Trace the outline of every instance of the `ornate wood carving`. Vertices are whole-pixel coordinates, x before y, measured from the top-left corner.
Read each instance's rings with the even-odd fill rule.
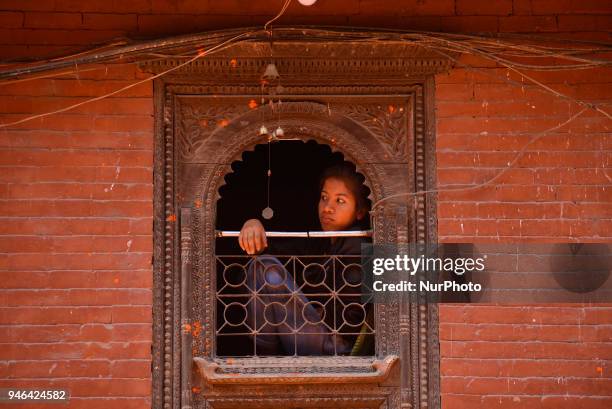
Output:
[[[376,357],[364,358],[372,362],[393,355],[400,356],[400,367],[383,380],[357,385],[337,383],[301,385],[298,392],[288,382],[272,385],[211,385],[186,367],[186,355],[215,361],[214,314],[215,266],[213,262],[216,203],[219,189],[234,160],[240,160],[242,153],[265,141],[257,132],[263,118],[279,118],[287,135],[305,140],[313,139],[343,153],[366,178],[373,202],[400,194],[397,198],[385,200],[372,213],[375,243],[426,242],[435,240],[435,198],[431,196],[410,196],[410,192],[431,189],[435,184],[433,115],[431,75],[448,68],[450,63],[419,48],[402,43],[383,47],[371,44],[282,42],[274,46],[275,59],[283,80],[282,105],[251,108],[247,102],[260,97],[259,77],[269,59],[269,45],[262,43],[245,44],[178,70],[155,82],[156,122],[155,167],[155,273],[153,376],[153,408],[177,409],[191,404],[193,408],[267,407],[295,407],[400,408],[439,407],[437,328],[437,309],[414,301],[376,305]],[[293,358],[283,365],[276,365],[271,357],[266,365],[246,358],[239,361],[243,375],[274,373],[281,378],[325,364],[329,373],[341,374],[351,369],[351,357],[303,358]],[[158,72],[176,65],[181,61],[166,60],[141,66],[147,71]],[[232,363],[216,359],[218,374],[232,373]],[[178,208],[190,208],[181,227],[182,235],[176,228]],[[191,290],[180,275],[191,269]],[[189,337],[182,336],[188,327]],[[191,393],[191,402],[184,396]]]

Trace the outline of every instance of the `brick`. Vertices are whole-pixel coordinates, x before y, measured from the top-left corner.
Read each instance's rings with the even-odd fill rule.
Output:
[[[513,0],[512,5],[512,14],[515,15],[528,15],[532,14],[531,0]]]
[[[569,0],[532,0],[532,6],[533,14],[541,14],[545,15],[556,14],[610,14],[610,3],[605,0],[585,0],[580,2],[576,2]]]
[[[169,13],[177,13],[180,5],[179,3],[172,0],[151,0],[151,11],[154,13],[158,13],[162,14]],[[208,2],[196,2],[199,6],[198,10],[202,12],[206,11],[207,5]],[[193,2],[190,0],[186,0],[185,3],[191,4]],[[183,10],[192,12],[197,10]]]
[[[566,382],[560,383],[556,378],[540,379],[514,379],[509,383],[507,379],[499,378],[484,378],[475,380],[467,386],[463,379],[447,377],[442,380],[442,388],[451,393],[487,394],[491,391],[496,391],[503,390],[509,394],[514,395],[532,395],[538,393],[551,395],[565,393],[572,395],[581,395],[585,394],[600,395],[605,395],[605,391],[609,386],[612,380],[606,379],[574,379],[573,377],[571,382]]]
[[[612,195],[612,189],[608,186],[599,186],[595,185],[591,186],[586,185],[582,186],[578,185],[574,186],[568,185],[561,185],[556,188],[556,200],[561,201],[574,201],[597,202],[610,202],[610,198]]]
[[[22,29],[14,29],[8,30],[4,29],[0,29],[0,44],[31,45],[60,46],[89,46],[93,43],[109,42],[111,40],[122,36],[124,33],[118,30],[70,30],[48,29],[33,29],[26,28]]]
[[[6,147],[23,148],[86,149],[95,146],[99,149],[134,150],[152,150],[153,137],[148,133],[91,132],[87,133],[78,131],[72,132],[56,132],[33,129],[34,130],[18,130],[7,132],[4,135],[0,134],[0,146]],[[77,174],[72,176],[75,180],[81,175]],[[124,167],[119,166],[121,170]]]
[[[8,193],[7,198],[18,199],[79,199],[102,200],[144,200],[152,198],[152,186],[141,184],[80,184],[58,183],[35,183],[37,184],[23,185],[16,184],[8,186]]]
[[[26,270],[91,270],[108,268],[115,269],[144,269],[150,266],[151,257],[150,253],[143,252],[144,253],[87,253],[83,255],[79,253],[60,253],[51,254],[43,253],[9,254],[7,265],[7,269],[15,271]]]
[[[438,230],[444,235],[467,235],[471,236],[476,234],[477,230],[475,221],[468,219],[457,220],[440,219],[438,222]]]
[[[37,28],[72,29],[80,28],[82,25],[82,13],[60,13],[38,12],[25,12],[24,27],[29,28]]]
[[[243,19],[232,19],[232,16],[224,15],[202,15],[180,14],[138,14],[138,32],[142,35],[167,35],[168,33],[177,34],[185,34],[213,30],[219,30],[225,28],[236,28],[245,26]],[[253,25],[253,18],[249,16],[244,19],[249,25]],[[268,17],[261,20],[268,20]]]
[[[561,220],[523,220],[521,223],[521,235],[523,236],[568,237],[571,233],[570,224]]]
[[[0,358],[4,359],[21,360],[34,358],[41,359],[77,359],[82,360],[99,359],[103,358],[110,359],[146,358],[150,357],[150,342],[117,342],[101,343],[81,342],[67,343],[65,342],[60,344],[53,343],[37,344],[7,344],[3,350],[0,350]]]
[[[563,218],[578,219],[603,218],[612,218],[612,210],[609,203],[580,203],[576,204],[568,203],[563,203]]]
[[[152,311],[151,307],[139,306],[116,306],[112,308],[112,323],[150,323],[152,320]]]
[[[469,84],[443,84],[436,84],[436,98],[438,106],[441,101],[462,101],[474,98],[473,97],[473,86]]]
[[[140,289],[71,289],[69,290],[7,290],[3,295],[4,301],[3,305],[8,307],[25,306],[95,306],[131,304],[132,305],[151,305],[151,291]]]
[[[18,200],[4,201],[0,200],[0,212],[6,216],[17,217],[39,217],[43,216],[60,217],[148,217],[152,215],[152,203],[149,201],[100,201],[78,200],[42,200]]]
[[[520,230],[520,221],[516,220],[498,220],[494,221],[490,220],[478,220],[476,223],[476,235],[486,237],[511,236],[515,237],[519,236]]]
[[[153,276],[150,270],[111,271],[97,271],[95,274],[95,285],[100,287],[117,288],[152,288],[153,284]]]
[[[99,151],[57,150],[53,151],[35,150],[21,150],[14,149],[10,150],[0,150],[0,165],[7,165],[48,166],[56,165],[71,166],[79,165],[90,166],[119,166],[121,162],[128,163],[132,166],[148,166],[152,165],[152,159],[149,151]]]
[[[120,116],[114,115],[112,116],[99,116],[94,119],[93,124],[93,131],[118,132],[153,132],[153,118],[146,116]]]
[[[594,356],[604,360],[610,359],[610,349],[608,343],[576,343],[554,342],[524,343],[526,342],[493,342],[457,341],[450,342],[446,341],[440,341],[442,357],[472,358],[509,358],[554,359],[564,359],[571,355],[574,359],[581,360],[590,360]]]
[[[442,191],[438,194],[439,200],[476,202],[482,201],[495,200],[496,192],[495,186],[489,185],[485,185],[474,189],[470,188],[460,189],[462,190],[450,188]]]
[[[482,172],[476,169],[466,168],[439,168],[437,172],[437,179],[439,188],[448,187],[454,185],[473,185],[481,176]]]
[[[608,306],[601,307],[590,307],[584,308],[584,315],[583,319],[580,323],[589,324],[604,325],[608,325],[612,320],[612,309]]]
[[[558,15],[558,26],[560,31],[579,31],[594,30],[609,31],[610,25],[609,16],[605,15],[598,16],[596,15]]]
[[[0,308],[0,324],[44,324],[97,323],[110,323],[112,307],[17,307],[15,308]]]
[[[18,182],[22,183],[33,182],[91,182],[106,183],[110,186],[113,183],[152,183],[152,169],[148,167],[104,166],[22,166],[18,167],[10,166],[0,166],[0,182]]]
[[[555,16],[510,16],[499,19],[499,32],[522,32],[526,33],[549,32],[557,31],[557,22]]]
[[[484,2],[480,0],[456,0],[456,10],[458,15],[497,15],[501,16],[510,15],[513,9],[513,0],[500,0],[493,2]]]
[[[136,0],[128,2],[118,1],[94,0],[81,1],[77,0],[55,0],[55,10],[62,11],[80,10],[82,12],[107,12],[120,14],[127,13],[145,13],[151,11],[151,0]]]
[[[111,365],[109,361],[94,360],[84,361],[66,360],[68,361],[39,361],[30,360],[26,361],[11,361],[9,364],[10,378],[56,378],[79,377],[107,377],[111,375],[110,367]]]
[[[45,288],[49,280],[50,273],[37,271],[21,271],[17,274],[12,271],[0,271],[0,281],[1,279],[3,289],[20,288]]]
[[[499,324],[490,325],[456,324],[441,324],[440,329],[440,339],[450,341],[468,341],[472,340],[483,341],[542,341],[571,342],[594,341],[605,340],[604,336],[612,331],[610,326],[606,329],[595,326],[549,325],[526,325],[522,324],[518,325],[513,324],[509,325]],[[588,371],[582,371],[595,376],[595,372],[590,367]]]
[[[149,115],[153,115],[153,106],[152,102],[149,98],[125,97],[109,97],[92,103],[88,103],[77,107],[69,111],[71,114],[118,115],[135,115],[140,116]],[[31,114],[39,112],[50,112],[87,101],[88,98],[71,97],[23,96],[8,96],[0,100],[0,111],[4,113],[10,113]]]
[[[534,201],[538,202],[543,201],[545,202],[554,201],[555,197],[555,187],[545,185],[541,186],[534,185],[530,186],[502,186],[497,186],[496,193],[496,200],[504,202],[530,202]]]
[[[90,79],[39,79],[31,81],[13,83],[0,87],[0,95],[7,95],[11,96],[20,95],[41,97],[42,96],[57,96],[62,98],[69,97],[96,97],[111,93],[136,83],[137,81],[110,79],[103,81],[99,81],[100,78]],[[112,96],[121,98],[134,97],[146,97],[148,98],[152,96],[152,84],[149,82],[144,82]]]
[[[146,251],[151,251],[151,238],[148,236],[112,236],[108,237],[58,236],[0,236],[0,252],[15,253],[50,252],[67,253],[109,252],[126,252],[130,251],[137,252]]]
[[[444,30],[459,32],[480,33],[488,33],[497,32],[499,29],[499,23],[497,18],[490,16],[458,16],[456,17],[442,17],[441,25],[441,29]]]
[[[477,207],[478,209],[478,217],[488,219],[542,219],[546,219],[550,218],[557,219],[562,217],[562,213],[563,205],[559,203],[523,203],[519,206],[512,203],[479,203]]]
[[[435,16],[451,16],[455,14],[455,2],[450,0],[433,1],[411,0],[395,3],[383,2],[375,0],[361,0],[359,3],[361,13],[369,16],[374,15],[380,15],[393,16],[397,15],[406,16],[424,16],[428,15]]]
[[[486,323],[505,324],[528,324],[575,325],[584,322],[583,318],[584,314],[582,308],[576,307],[523,306],[497,306],[479,305],[467,307],[467,306],[446,308],[440,315],[441,322],[454,323],[467,323],[482,324]]]
[[[0,11],[0,27],[7,28],[16,28],[23,27],[24,19],[24,13],[20,12]]]
[[[495,359],[487,360],[455,358],[450,358],[444,360],[441,366],[441,376],[491,377],[555,377],[568,376],[586,378],[591,378],[600,377],[599,373],[590,361],[577,361],[569,359],[555,360],[541,360],[535,365],[531,359]]]
[[[138,27],[138,23],[137,14],[114,14],[108,13],[104,14],[100,13],[83,13],[83,27],[90,29],[113,30],[117,30],[136,31]]]
[[[453,218],[476,218],[478,215],[478,205],[470,203],[453,203],[455,202],[448,203],[442,202],[438,202],[438,216],[440,219]]]
[[[122,378],[151,378],[151,362],[147,360],[125,360],[121,361],[117,360],[112,363],[110,370],[113,377]]]
[[[6,218],[6,215],[0,224],[0,233],[5,234],[22,234],[44,235],[48,234],[59,235],[109,235],[132,234],[152,234],[151,221],[147,218],[143,221],[124,219],[92,218],[65,218],[61,219],[53,218],[26,219],[20,218]]]

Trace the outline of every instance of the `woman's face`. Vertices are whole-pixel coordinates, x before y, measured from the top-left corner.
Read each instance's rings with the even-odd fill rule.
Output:
[[[333,178],[327,178],[324,183],[320,194],[320,198],[318,208],[319,219],[323,230],[328,231],[344,230],[351,226],[357,219],[360,219],[364,216],[357,209],[357,204],[356,199],[351,191],[341,179]]]

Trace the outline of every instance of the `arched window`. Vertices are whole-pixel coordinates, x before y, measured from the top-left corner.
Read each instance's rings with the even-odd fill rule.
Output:
[[[225,255],[244,257],[218,240],[218,230],[237,230],[249,213],[231,218],[242,210],[225,203],[236,191],[258,196],[242,207],[258,214],[266,201],[260,186],[248,181],[250,165],[260,160],[267,140],[258,133],[263,118],[272,118],[270,107],[254,104],[261,96],[260,78],[272,54],[268,39],[261,37],[175,70],[179,62],[168,59],[141,65],[154,74],[174,68],[174,72],[155,81],[156,121],[155,160],[153,408],[175,409],[186,407],[201,409],[248,407],[322,407],[399,408],[404,406],[439,408],[437,320],[437,306],[418,303],[413,299],[370,307],[341,300],[333,283],[320,297],[310,295],[318,306],[328,331],[341,333],[348,318],[338,319],[349,303],[362,310],[361,318],[351,322],[353,328],[368,329],[368,312],[372,313],[370,333],[375,339],[373,349],[358,357],[351,353],[301,354],[283,346],[283,353],[258,353],[253,346],[256,335],[266,335],[262,326],[248,324],[248,303],[256,289],[248,284],[246,264],[218,258]],[[275,29],[274,58],[283,79],[283,102],[270,126],[281,125],[287,136],[300,140],[281,149],[313,149],[328,159],[351,161],[365,178],[374,208],[370,217],[373,243],[423,243],[436,241],[435,195],[406,200],[410,193],[435,188],[435,132],[433,116],[433,74],[450,68],[448,60],[407,43],[385,45],[363,42],[297,42],[293,33]],[[326,276],[325,261],[307,263],[299,255],[289,254],[283,264],[291,262],[296,289],[338,276],[351,283],[351,273]],[[312,229],[313,218],[299,221],[293,213],[307,214],[309,207],[283,215],[284,203],[273,197],[275,229],[297,231]],[[290,169],[313,152],[281,155]],[[275,310],[266,318],[263,304],[264,323],[274,327],[284,323]],[[338,302],[335,320],[322,314],[329,302]],[[318,172],[305,169],[303,174],[316,179]],[[285,328],[295,339],[295,325]],[[333,267],[352,264],[334,260]],[[273,184],[283,177],[273,173]],[[226,301],[233,293],[239,301]],[[221,333],[232,323],[229,335]]]

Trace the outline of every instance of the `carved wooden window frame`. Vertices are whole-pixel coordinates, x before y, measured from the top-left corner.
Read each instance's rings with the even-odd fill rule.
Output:
[[[401,303],[376,306],[376,357],[326,357],[214,359],[214,266],[215,216],[218,191],[231,164],[244,151],[263,141],[256,129],[261,125],[260,114],[249,110],[244,101],[260,95],[259,78],[270,58],[269,44],[261,42],[237,46],[226,53],[202,60],[155,81],[154,245],[153,408],[193,408],[263,407],[345,407],[400,408],[439,407],[439,360],[437,307],[410,298]],[[314,139],[341,151],[366,178],[373,202],[397,193],[428,190],[435,187],[435,156],[434,87],[433,74],[450,69],[449,61],[405,44],[380,46],[364,43],[311,44],[286,42],[275,45],[275,60],[283,81],[284,93],[281,123],[287,134],[305,139]],[[411,207],[403,200],[389,200],[374,210],[372,216],[375,243],[436,242],[436,208],[435,195],[419,196]],[[143,64],[146,71],[159,72],[177,65],[177,60]],[[382,379],[376,376],[382,364],[390,366],[395,356],[401,363]],[[224,127],[203,127],[201,120],[216,122],[227,121]],[[351,371],[363,374],[364,381],[353,375],[351,383],[345,382]],[[323,375],[317,368],[324,364],[328,368]],[[302,385],[299,394],[295,390],[295,384]],[[335,58],[327,58],[333,48]],[[406,115],[395,116],[405,108]],[[238,371],[240,376],[227,376]]]

